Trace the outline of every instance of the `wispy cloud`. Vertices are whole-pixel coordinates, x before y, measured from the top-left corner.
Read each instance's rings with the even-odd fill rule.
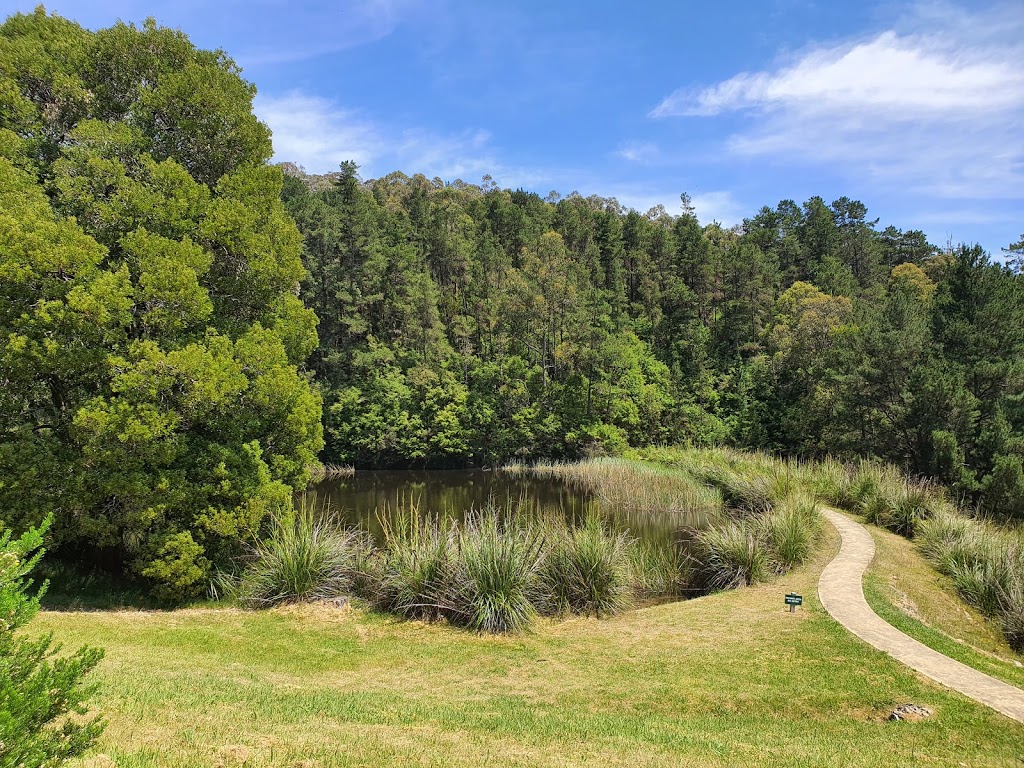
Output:
[[[1024,46],[1021,42],[1024,15],[1007,16],[998,8],[987,21],[948,6],[938,6],[914,19],[915,34],[891,29],[865,39],[812,48],[769,70],[740,74],[708,87],[676,90],[651,111],[651,117],[712,117],[739,112],[745,127],[728,137],[726,148],[734,155],[775,159],[786,163],[827,164],[833,169],[872,177],[940,197],[1019,198],[1024,180],[1024,145],[1019,136],[1024,114]]]
[[[658,158],[660,154],[659,148],[655,143],[647,141],[631,141],[621,144],[613,154],[628,161],[641,164],[647,164],[652,162]]]
[[[548,174],[503,162],[492,143],[490,132],[480,128],[471,128],[447,135],[423,128],[396,127],[359,111],[344,108],[329,100],[296,91],[277,97],[258,95],[254,102],[255,113],[271,128],[276,160],[294,162],[313,174],[337,170],[342,161],[353,160],[360,165],[364,177],[375,177],[397,170],[451,180],[458,178],[468,181],[477,181],[485,174],[490,174],[500,183],[532,187],[548,179]]]

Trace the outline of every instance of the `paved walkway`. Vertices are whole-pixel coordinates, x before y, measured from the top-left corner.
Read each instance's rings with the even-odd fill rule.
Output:
[[[901,632],[880,618],[868,605],[862,590],[862,577],[873,558],[875,549],[871,535],[863,526],[832,510],[826,509],[822,512],[843,538],[840,551],[824,570],[819,580],[819,597],[826,610],[840,623],[855,635],[920,673],[945,686],[951,688],[1024,724],[1024,690],[1000,681],[937,652]]]

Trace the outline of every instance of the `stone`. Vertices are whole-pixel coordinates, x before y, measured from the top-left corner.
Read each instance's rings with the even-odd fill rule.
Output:
[[[933,712],[929,708],[911,703],[898,705],[890,714],[888,720],[893,721],[899,721],[916,722],[932,716]]]

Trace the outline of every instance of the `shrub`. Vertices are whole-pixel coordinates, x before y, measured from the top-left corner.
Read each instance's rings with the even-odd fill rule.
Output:
[[[805,561],[812,551],[813,544],[820,530],[821,520],[818,510],[818,500],[812,495],[804,493],[791,495],[784,500],[777,510],[764,519],[764,531],[767,542],[771,550],[776,572],[783,572]]]
[[[570,613],[601,616],[615,614],[629,606],[631,598],[631,553],[634,543],[625,532],[611,532],[596,515],[590,515],[580,527],[564,528],[555,536],[544,564],[544,581],[550,595],[552,611],[559,614]]]
[[[45,585],[33,596],[28,595],[33,583],[25,578],[41,557],[42,536],[51,523],[48,517],[38,529],[31,529],[17,539],[12,539],[10,531],[4,531],[0,537],[0,767],[51,768],[80,755],[92,746],[106,725],[99,715],[88,717],[86,701],[96,687],[83,685],[82,680],[99,662],[103,655],[100,649],[82,648],[70,656],[56,658],[51,634],[32,640],[14,636],[15,630],[25,625],[35,614]]]
[[[501,523],[497,515],[477,512],[471,515],[457,532],[452,564],[443,587],[443,600],[446,614],[452,621],[477,631],[508,633],[522,631],[528,627],[536,615],[536,605],[543,602],[541,577],[544,558],[544,540],[538,526],[528,523]]]
[[[709,591],[735,588],[765,579],[770,572],[768,551],[752,525],[739,522],[730,522],[697,533],[693,540],[693,556],[695,563],[696,586]]]
[[[414,505],[394,523],[385,516],[380,519],[384,534],[377,587],[371,598],[378,606],[409,618],[424,619],[438,618],[442,610],[444,582],[447,578],[454,545],[454,535],[450,522],[442,525],[439,519],[422,517]]]
[[[367,533],[344,528],[325,505],[318,509],[315,498],[302,495],[298,508],[273,520],[271,534],[254,544],[246,567],[235,585],[235,594],[242,603],[255,607],[265,607],[279,603],[325,599],[350,593],[361,561],[371,546]]]

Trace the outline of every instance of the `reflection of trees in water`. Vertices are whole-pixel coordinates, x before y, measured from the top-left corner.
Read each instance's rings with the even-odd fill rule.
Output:
[[[656,514],[631,504],[617,504],[609,500],[600,500],[588,491],[557,478],[536,478],[496,471],[472,470],[423,470],[389,471],[358,471],[351,477],[325,480],[315,485],[315,489],[348,523],[366,528],[378,539],[382,534],[381,515],[391,520],[414,509],[418,515],[464,520],[468,511],[489,509],[498,514],[560,515],[577,524],[593,512],[597,512],[619,530],[627,530],[636,538],[654,543],[675,542],[686,538],[685,529],[706,525],[705,516],[671,505]]]

